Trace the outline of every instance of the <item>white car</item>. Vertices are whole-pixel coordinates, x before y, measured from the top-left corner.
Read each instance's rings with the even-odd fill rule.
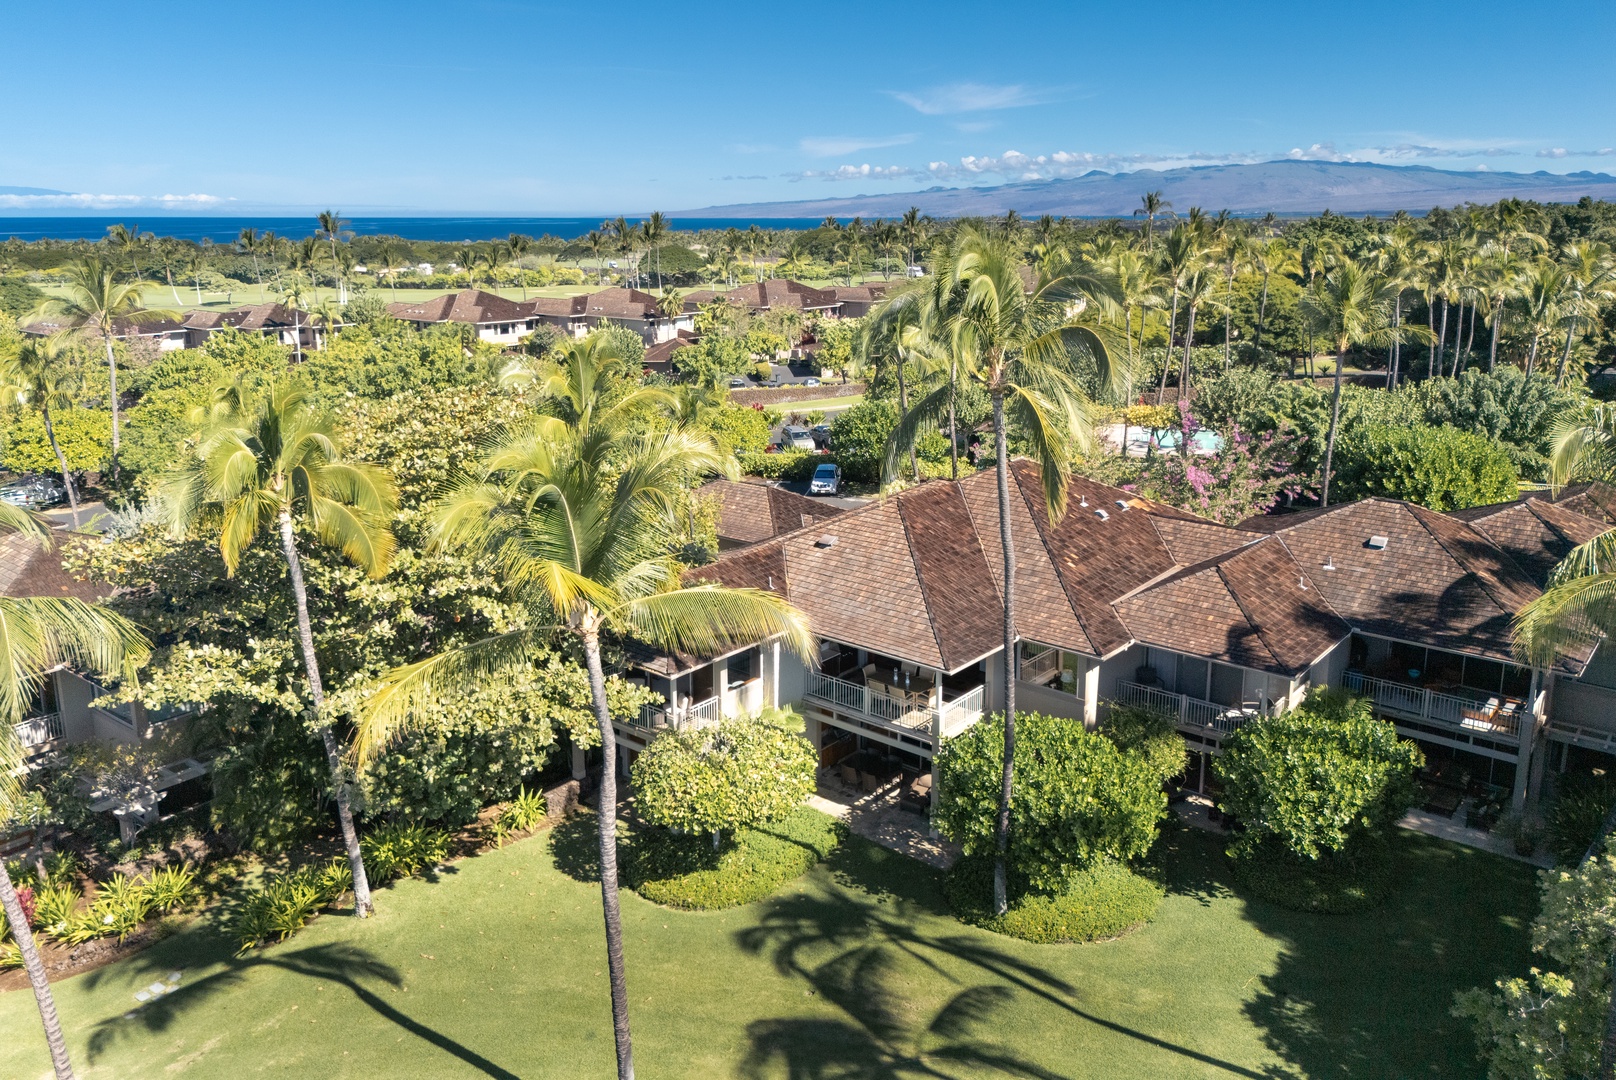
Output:
[[[788,425],[782,429],[779,443],[781,450],[801,450],[812,451],[816,449],[814,441],[807,429],[800,427]]]
[[[842,479],[842,471],[839,465],[832,463],[822,463],[816,467],[809,484],[808,494],[813,495],[838,495],[841,489]]]

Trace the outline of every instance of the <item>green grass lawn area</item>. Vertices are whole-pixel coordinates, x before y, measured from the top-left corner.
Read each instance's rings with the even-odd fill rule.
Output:
[[[670,911],[624,893],[626,950],[638,1072],[646,1077],[730,1077],[753,1065],[760,1077],[920,1074],[902,1066],[928,1054],[944,1076],[1004,1075],[1013,1061],[1066,1077],[1475,1077],[1479,1071],[1467,1025],[1448,1016],[1453,992],[1525,969],[1535,888],[1531,867],[1411,833],[1397,838],[1401,891],[1386,908],[1355,917],[1307,916],[1243,900],[1228,889],[1218,837],[1179,829],[1165,839],[1170,890],[1154,923],[1123,939],[1094,945],[1034,946],[964,926],[945,914],[940,873],[854,837],[811,873],[760,903],[712,913]],[[57,998],[81,1077],[393,1076],[609,1077],[614,1061],[597,887],[558,872],[545,834],[454,865],[437,883],[409,879],[381,892],[373,920],[324,916],[295,938],[237,961],[221,936],[200,924],[121,963],[57,984]],[[37,1078],[49,1069],[32,995],[23,990],[0,995],[0,1076]],[[134,992],[182,968],[181,989],[137,1010]]]
[[[257,284],[240,285],[229,292],[206,290],[202,292],[203,302],[198,305],[196,291],[180,285],[178,289],[180,300],[176,305],[173,293],[166,284],[147,284],[143,296],[147,306],[187,311],[199,308],[222,310],[265,302],[279,301],[280,296],[267,278],[261,298]],[[455,290],[445,288],[421,289],[399,288],[395,291],[384,287],[371,289],[389,302],[407,302],[426,300]],[[566,297],[597,291],[598,285],[529,287],[525,296],[530,299],[537,296]],[[307,304],[312,309],[324,299],[338,297],[337,289],[324,287],[309,289]],[[479,282],[478,288],[514,300],[523,299],[523,290],[518,287],[492,289]],[[43,283],[35,286],[50,295],[62,295],[67,290],[65,286]]]
[[[814,399],[790,400],[768,403],[765,407],[785,412],[795,412],[806,413],[816,411],[842,411],[860,403],[865,400],[862,394],[838,397]]]

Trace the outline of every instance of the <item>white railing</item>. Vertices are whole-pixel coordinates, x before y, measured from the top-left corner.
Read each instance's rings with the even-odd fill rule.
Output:
[[[1019,678],[1028,682],[1042,682],[1059,670],[1060,653],[1058,649],[1050,648],[1035,656],[1021,661]]]
[[[985,687],[977,686],[960,697],[943,705],[942,733],[945,738],[957,734],[976,722],[983,714]]]
[[[65,738],[65,728],[60,712],[54,712],[28,718],[14,725],[15,734],[22,747],[26,750]]]
[[[630,721],[631,726],[653,731],[672,729],[700,728],[715,725],[722,719],[722,699],[716,696],[695,704],[683,703],[676,708],[664,706],[643,705],[638,716]]]
[[[884,725],[930,736],[933,722],[939,718],[939,708],[917,703],[919,695],[901,697],[864,685],[854,683],[816,671],[808,671],[805,696],[845,712],[856,714]],[[956,734],[981,716],[983,711],[983,688],[979,686],[940,706],[944,736]]]
[[[1147,708],[1162,712],[1174,718],[1180,726],[1214,731],[1225,735],[1234,733],[1250,716],[1258,714],[1258,710],[1238,707],[1234,708],[1126,680],[1118,679],[1116,701],[1121,704]]]
[[[1517,701],[1513,709],[1491,705],[1485,699],[1457,696],[1348,671],[1341,676],[1344,689],[1369,697],[1380,711],[1394,713],[1409,719],[1434,722],[1465,731],[1507,737],[1518,737],[1521,716],[1526,707]],[[1541,713],[1542,694],[1533,707],[1532,716]]]

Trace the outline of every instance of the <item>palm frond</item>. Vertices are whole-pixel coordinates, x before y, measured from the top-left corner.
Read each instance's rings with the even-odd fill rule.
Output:
[[[0,726],[7,727],[21,720],[48,671],[65,664],[79,670],[130,677],[149,655],[150,646],[140,629],[122,616],[71,597],[0,597]]]
[[[53,544],[53,530],[48,520],[38,513],[7,503],[0,502],[0,533],[17,533],[36,541],[44,548],[49,549]]]
[[[1045,397],[1032,389],[1013,384],[1006,395],[1005,406],[1007,415],[1030,444],[1031,455],[1039,466],[1046,507],[1051,522],[1059,522],[1065,513],[1070,464],[1069,443],[1071,436]]]
[[[1568,580],[1550,587],[1516,616],[1513,626],[1516,653],[1529,665],[1546,668],[1553,666],[1562,653],[1572,649],[1596,645],[1616,624],[1616,573],[1606,572]]]
[[[663,651],[694,656],[714,655],[742,645],[777,638],[793,653],[810,663],[817,655],[817,647],[806,617],[778,594],[761,590],[729,588],[715,585],[700,585],[627,600],[615,608],[603,610],[608,626]]]
[[[883,485],[892,483],[898,474],[901,458],[913,448],[922,434],[935,428],[947,414],[948,405],[954,391],[950,385],[944,384],[931,391],[913,403],[907,413],[901,418],[889,437],[885,447],[882,470]]]
[[[521,629],[498,635],[389,671],[375,683],[376,689],[356,714],[353,753],[360,764],[371,760],[427,714],[442,698],[466,695],[494,686],[517,684],[523,672],[548,655],[541,632],[535,629]]]

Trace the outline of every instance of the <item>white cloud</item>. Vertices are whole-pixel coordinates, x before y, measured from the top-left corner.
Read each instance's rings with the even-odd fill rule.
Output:
[[[1609,147],[1587,150],[1571,150],[1561,147],[1539,149],[1535,156],[1542,158],[1551,158],[1558,159],[1570,157],[1585,157],[1608,156],[1616,155],[1616,147]]]
[[[1460,159],[1482,157],[1516,156],[1523,152],[1518,146],[1503,146],[1466,143],[1440,144],[1407,142],[1384,146],[1368,146],[1346,151],[1338,150],[1333,142],[1316,143],[1305,149],[1293,148],[1282,156],[1292,159],[1350,162],[1388,162],[1433,159]]]
[[[30,195],[0,195],[0,208],[30,210],[53,209],[123,209],[127,208],[198,209],[220,205],[231,200],[206,194],[175,195],[169,194],[154,196],[79,193],[75,194]]]
[[[879,137],[829,136],[812,136],[802,138],[799,142],[800,151],[816,157],[833,157],[856,153],[860,151],[908,144],[915,140],[916,135],[910,133]]]
[[[1022,84],[1001,85],[961,82],[931,88],[917,92],[892,92],[892,97],[925,115],[940,115],[1021,107],[1045,103],[1053,99],[1054,91],[1029,87]]]
[[[933,161],[928,164],[929,173],[940,179],[957,179],[990,174],[1027,180],[1080,176],[1094,170],[1120,172],[1144,168],[1173,168],[1192,165],[1247,163],[1271,159],[1272,155],[1250,154],[1214,154],[1199,152],[1172,154],[1120,154],[1059,151],[1048,154],[1029,155],[1015,150],[1009,150],[999,155],[965,156],[956,163]]]
[[[842,181],[872,179],[896,179],[915,175],[916,170],[903,166],[878,166],[867,164],[860,165],[843,165],[833,170],[808,170],[800,172],[784,174],[790,180],[816,179],[828,181]]]

